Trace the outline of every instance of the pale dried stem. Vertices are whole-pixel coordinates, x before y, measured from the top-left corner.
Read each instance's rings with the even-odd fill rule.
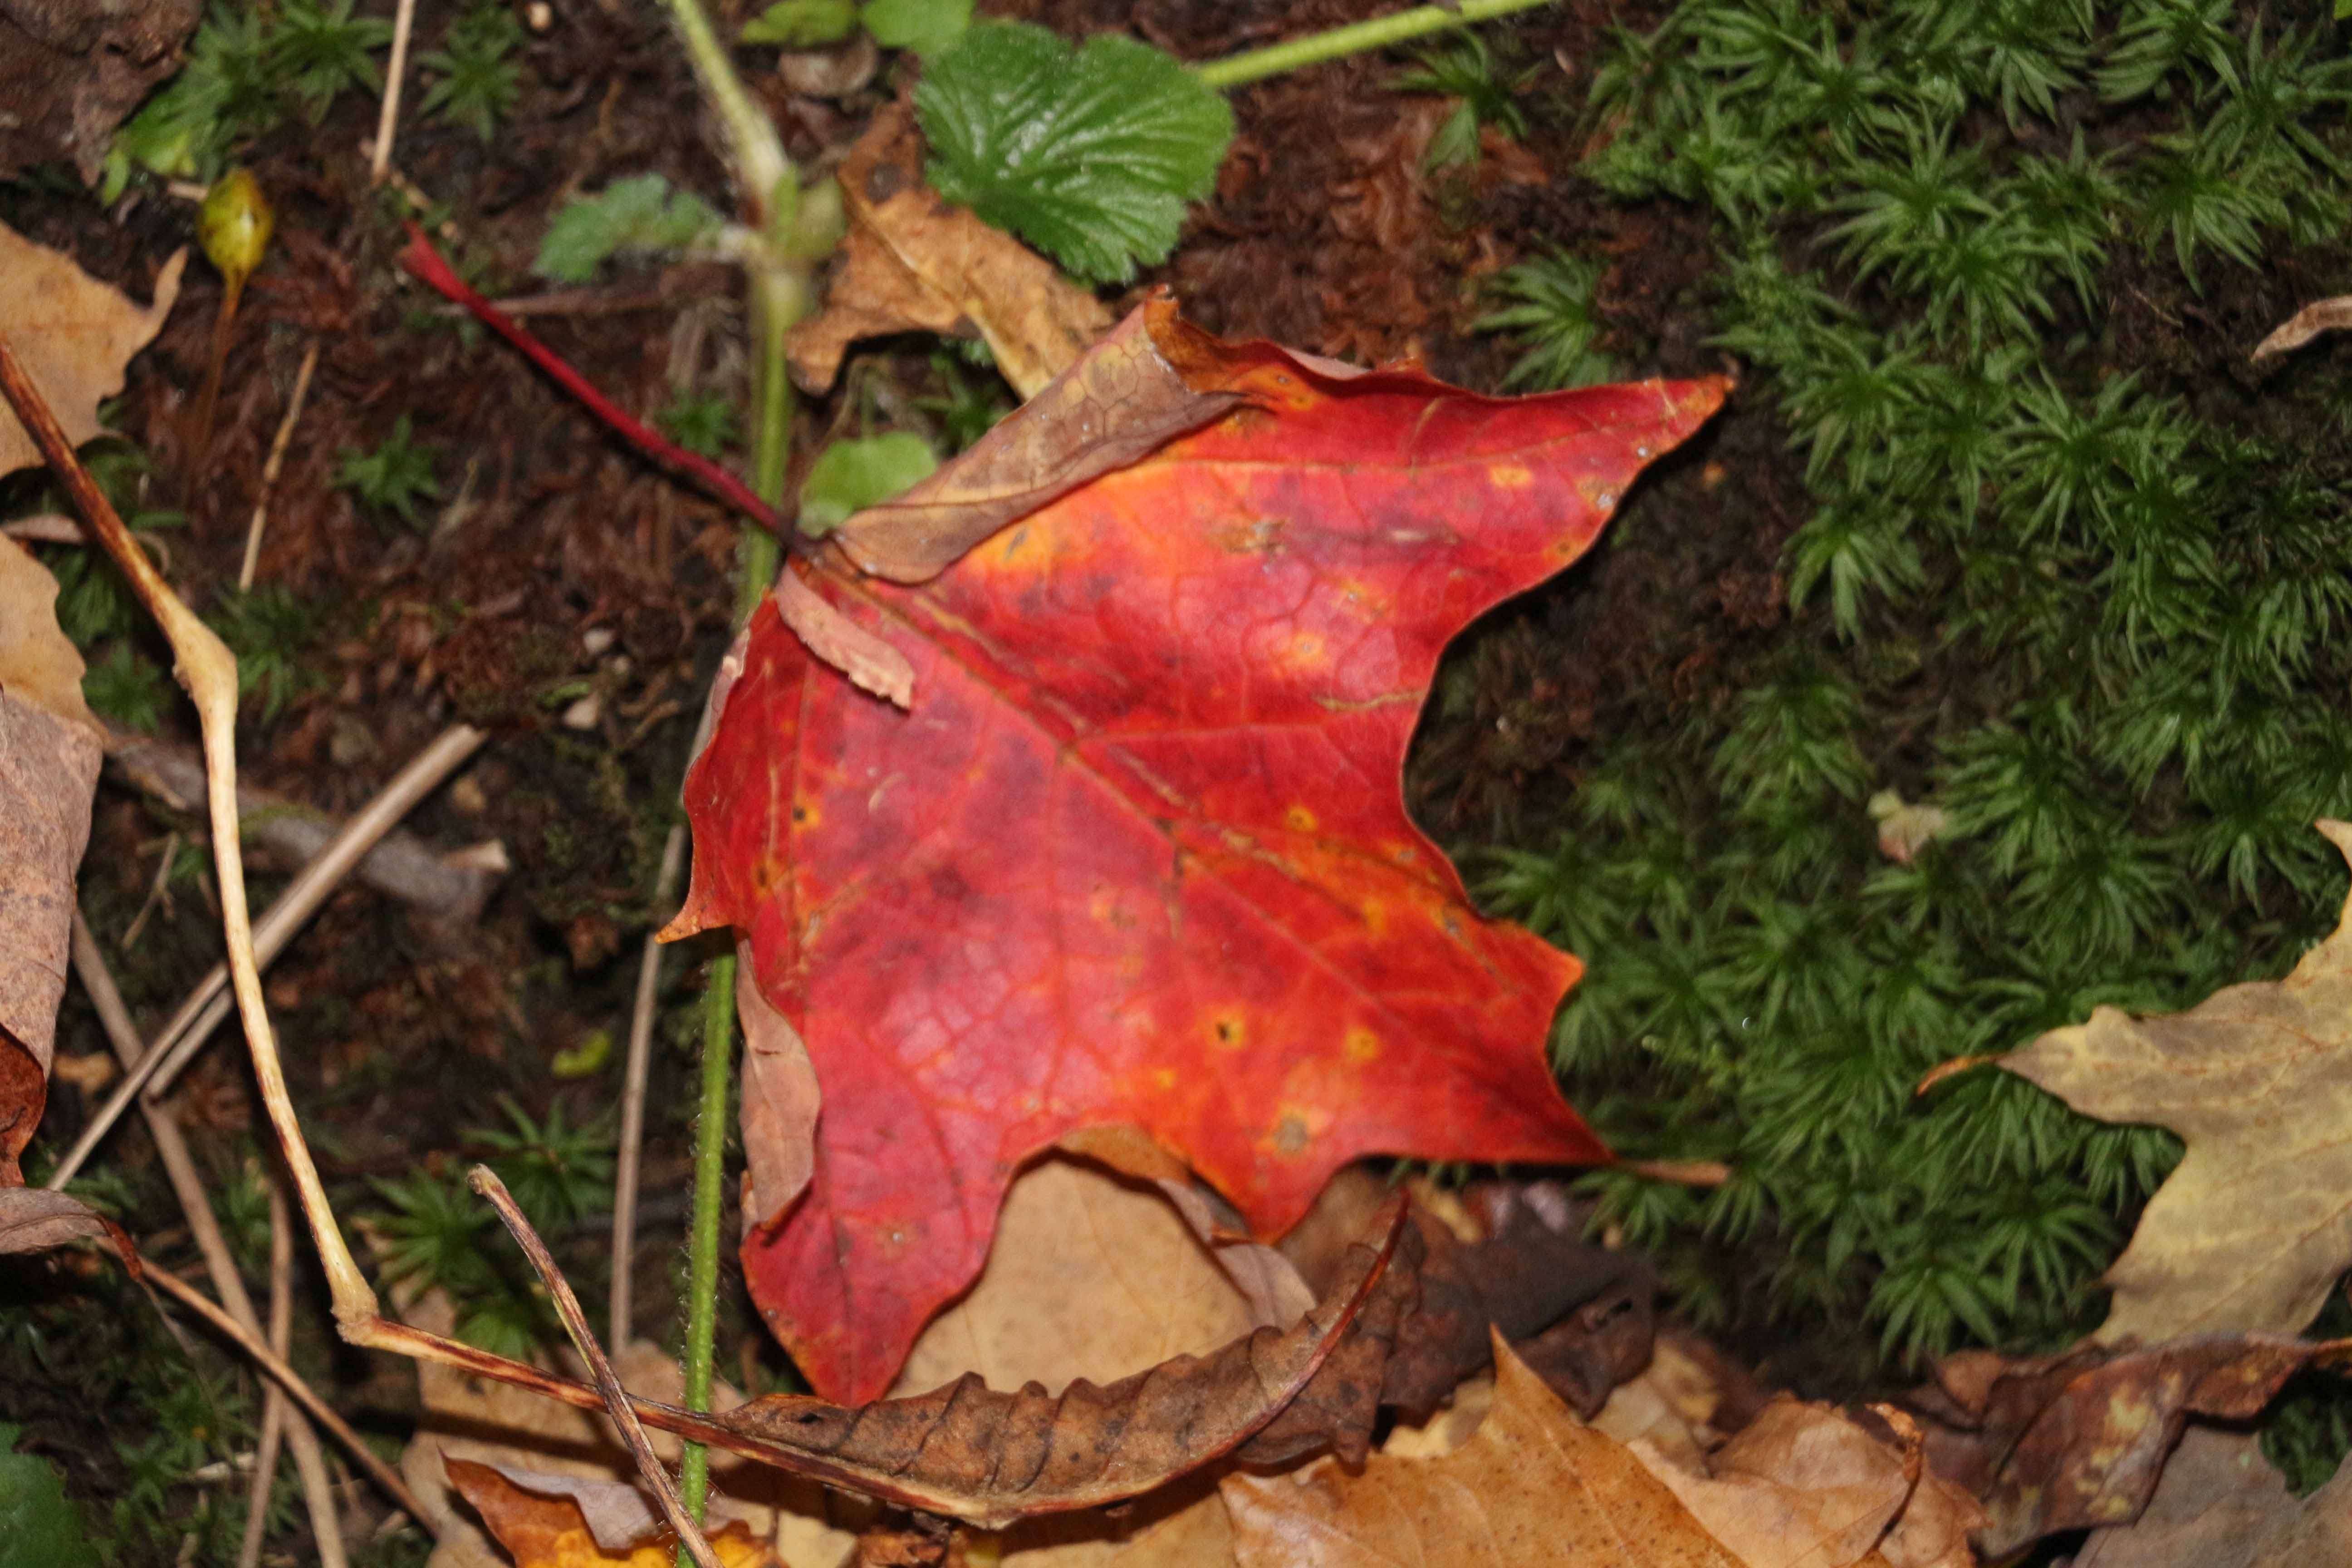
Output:
[[[257,963],[269,963],[349,871],[424,795],[430,793],[487,739],[483,732],[460,724],[446,731],[407,764],[366,806],[352,816],[313,859],[307,863],[267,912],[253,934]],[[134,1097],[152,1080],[154,1094],[165,1089],[228,1013],[227,965],[218,965],[199,983],[155,1037],[154,1044],[92,1118],[46,1184],[52,1190],[60,1190],[77,1173]]]
[[[487,1166],[477,1164],[469,1173],[469,1185],[490,1202],[548,1290],[568,1334],[588,1367],[604,1405],[674,1534],[700,1568],[720,1568],[718,1559],[682,1500],[673,1479],[654,1451],[626,1391],[586,1321],[574,1291],[499,1177]]]
[[[260,1321],[210,1205],[205,1184],[169,1103],[150,1101],[140,1107],[164,1171],[179,1202],[215,1290],[225,1307],[249,1334],[260,1335]],[[135,1069],[142,1051],[137,1031],[89,929],[78,909],[72,916],[70,951],[73,966],[124,1069]],[[347,1568],[348,1563],[317,1434],[298,1415],[289,1426],[288,1438],[295,1457],[322,1563],[328,1568]]]
[[[378,127],[371,158],[370,184],[381,183],[385,176],[397,124],[409,43],[413,26],[415,0],[398,0],[383,96],[380,109]]]
[[[308,390],[320,352],[319,343],[314,340],[307,348],[297,374],[289,405],[275,435],[260,477],[259,490],[250,521],[237,584],[240,592],[249,591],[253,584],[268,515],[270,492],[278,478],[295,427],[306,402]],[[404,18],[413,5],[413,0],[404,0]],[[387,94],[388,104],[397,89]]]
[[[633,1279],[646,1098],[662,952],[658,940],[649,933],[644,942],[631,1018],[616,1163],[612,1241],[613,1255],[608,1320],[613,1343],[625,1347],[633,1339]],[[686,836],[683,825],[673,826],[667,837],[657,876],[654,900],[656,909],[666,909],[674,893],[682,866]]]
[[[284,1390],[272,1382],[268,1389],[248,1494],[247,1520],[236,1568],[257,1568],[266,1532],[268,1509],[289,1405]],[[282,1183],[274,1168],[265,1168],[270,1230],[270,1284],[268,1334],[270,1350],[283,1361],[290,1350],[292,1239],[289,1210]]]
[[[0,388],[85,520],[160,627],[175,653],[175,673],[196,707],[209,772],[208,806],[232,987],[242,1016],[265,1108],[281,1144],[330,1285],[337,1317],[347,1331],[378,1319],[377,1299],[343,1240],[292,1107],[258,974],[242,860],[236,798],[235,725],[237,693],[236,662],[222,640],[175,595],[72,450],[72,445],[5,339],[0,334]]]

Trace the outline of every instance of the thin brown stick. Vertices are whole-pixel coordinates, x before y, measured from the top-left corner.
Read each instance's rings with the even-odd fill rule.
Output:
[[[650,933],[644,942],[631,1018],[617,1150],[612,1238],[613,1256],[608,1317],[613,1343],[625,1348],[633,1337],[633,1279],[646,1099],[662,952],[661,943]],[[656,879],[654,905],[664,910],[673,896],[683,861],[686,833],[682,825],[673,826],[666,841]]]
[[[487,739],[483,732],[460,724],[446,731],[406,765],[367,805],[351,817],[270,907],[253,933],[257,963],[269,963],[354,865],[420,799],[435,788]],[[88,1123],[47,1184],[59,1191],[77,1173],[134,1097],[152,1080],[159,1094],[226,1016],[228,969],[217,964],[182,1003],[141,1059]]]
[[[380,184],[385,176],[397,124],[409,43],[413,26],[415,0],[400,0],[396,7],[390,57],[375,140],[371,158],[370,184]]]
[[[250,1334],[260,1335],[260,1321],[210,1204],[204,1181],[169,1102],[149,1101],[140,1106],[162,1164],[177,1197],[216,1295],[226,1308]],[[137,1032],[92,933],[78,908],[71,918],[71,963],[125,1071],[134,1070],[142,1053]],[[287,1436],[297,1463],[321,1561],[328,1568],[347,1568],[348,1560],[317,1434],[298,1414],[289,1424]]]
[[[297,374],[287,408],[275,435],[260,477],[259,492],[252,513],[237,584],[240,592],[249,591],[253,584],[268,514],[270,492],[278,478],[295,427],[306,402],[308,390],[320,352],[320,344],[314,340],[307,348]]]
[[[284,1390],[272,1382],[268,1391],[248,1494],[247,1513],[236,1568],[257,1568],[266,1532],[268,1510],[289,1405]],[[272,1352],[283,1360],[290,1350],[292,1239],[289,1212],[282,1184],[274,1168],[264,1168],[261,1174],[268,1185],[271,1266],[268,1335]]]
[[[675,1481],[654,1451],[626,1391],[588,1325],[574,1292],[544,1245],[495,1173],[484,1165],[476,1165],[468,1174],[469,1185],[489,1201],[549,1291],[568,1335],[586,1363],[605,1406],[675,1536],[701,1568],[720,1568],[718,1559],[678,1494]]]

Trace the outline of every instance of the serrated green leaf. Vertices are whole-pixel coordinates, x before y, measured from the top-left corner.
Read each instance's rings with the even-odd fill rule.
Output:
[[[971,21],[971,0],[868,0],[859,14],[866,28],[877,43],[887,47],[905,49],[928,58],[947,48],[964,34]]]
[[[929,62],[913,100],[931,152],[928,175],[941,195],[972,208],[992,225],[1013,230],[1080,276],[1105,282],[1131,279],[1138,264],[1161,261],[1174,247],[1187,203],[1209,194],[1234,125],[1228,105],[1171,56],[1116,34],[1097,36],[1076,51],[1047,30],[1024,23],[978,23]]]
[[[821,47],[845,40],[858,26],[858,9],[854,0],[776,0],[743,28],[740,40],[746,44],[774,45],[792,49]]]
[[[936,455],[922,438],[907,432],[892,432],[877,436],[837,441],[827,447],[814,462],[803,489],[798,523],[809,534],[825,533],[859,510],[892,498],[932,473],[939,464]]]
[[[691,193],[672,191],[660,174],[648,174],[616,181],[597,195],[575,198],[556,214],[532,268],[538,276],[572,284],[589,280],[605,259],[622,250],[674,250],[683,248],[718,228],[720,220],[714,211]]]

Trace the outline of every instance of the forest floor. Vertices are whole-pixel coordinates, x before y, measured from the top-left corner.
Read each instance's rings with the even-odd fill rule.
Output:
[[[162,338],[133,363],[111,426],[147,458],[142,505],[186,516],[166,537],[171,581],[201,610],[235,584],[270,442],[304,354],[318,350],[317,375],[270,499],[257,580],[282,591],[276,688],[239,729],[247,782],[323,811],[349,812],[452,721],[490,731],[480,755],[404,825],[440,850],[496,839],[510,864],[483,908],[447,918],[353,884],[338,893],[268,974],[299,1103],[331,1186],[362,1210],[376,1181],[479,1156],[509,1100],[536,1123],[600,1124],[614,1114],[620,1056],[595,1044],[625,1035],[642,938],[669,916],[654,885],[706,687],[729,638],[736,521],[616,443],[568,397],[397,269],[399,211],[367,181],[375,101],[346,92],[316,127],[289,123],[244,158],[277,208],[277,240],[236,318],[215,437],[199,479],[185,450],[184,411],[206,372],[221,279],[196,264]],[[1423,166],[1446,101],[1395,89],[1398,56],[1363,56],[1236,90],[1234,149],[1174,255],[1111,304],[1165,283],[1203,327],[1369,363],[1414,355],[1459,385],[1496,391],[1516,345],[1475,330],[1483,278],[1550,245],[1604,258],[1601,344],[1627,379],[1737,371],[1702,335],[1714,249],[1706,214],[1677,203],[1616,203],[1580,178],[1584,93],[1606,28],[1644,23],[1626,7],[1574,0],[1487,29],[1532,128],[1464,167]],[[1478,625],[1442,674],[1409,773],[1412,805],[1441,844],[1528,839],[1556,816],[1613,711],[1702,710],[1731,700],[1789,616],[1782,551],[1810,503],[1771,406],[1735,395],[1721,418],[1645,477],[1593,555]],[[490,137],[418,117],[403,125],[394,163],[492,297],[539,293],[529,266],[556,212],[575,195],[650,170],[727,211],[732,195],[684,56],[656,7],[570,1],[522,48],[521,94]],[[127,1288],[91,1318],[92,1281],[5,1275],[0,1311],[31,1326],[0,1342],[0,1409],[92,1500],[123,1497],[167,1405],[137,1390],[156,1338]],[[647,415],[690,397],[744,398],[746,349],[737,279],[722,266],[631,264],[543,300],[531,327],[623,406]],[[81,897],[135,1013],[157,1018],[215,961],[215,904],[195,859],[203,821],[111,778],[100,791]],[[668,961],[647,1129],[639,1319],[661,1326],[673,1312],[694,1098],[691,1039],[709,945],[688,943]],[[1195,60],[1355,18],[1360,0],[989,0],[982,9],[1077,34],[1118,26]],[[151,184],[109,209],[68,182],[0,186],[0,219],[137,296],[190,232],[191,208]],[[2221,378],[2269,301],[2174,298],[2155,271],[2126,299],[2121,363]],[[797,449],[860,417],[957,394],[932,339],[866,343],[832,396],[800,403]],[[298,1359],[364,1431],[396,1443],[415,1408],[405,1365],[334,1345],[315,1281],[298,1317]],[[258,1112],[243,1060],[223,1039],[190,1072],[179,1100],[203,1161],[227,1182],[255,1156]],[[898,85],[886,70],[843,96],[798,95],[765,68],[752,81],[803,168],[836,161]],[[190,1255],[143,1131],[127,1124],[99,1154],[143,1251],[167,1268]],[[415,526],[374,515],[336,479],[347,455],[377,450],[403,421],[436,483]],[[101,1031],[78,992],[68,997],[45,1141],[68,1142],[106,1089]],[[721,1363],[772,1385],[787,1374],[730,1271],[722,1289]],[[1775,1383],[1806,1383],[1808,1348],[1759,1341],[1738,1348]],[[562,1240],[585,1293],[596,1293],[602,1217]],[[421,0],[417,34],[437,37],[461,6]],[[192,750],[193,717],[169,708],[162,735]]]

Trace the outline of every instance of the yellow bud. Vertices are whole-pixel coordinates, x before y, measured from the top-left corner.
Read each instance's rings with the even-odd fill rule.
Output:
[[[261,263],[274,228],[274,212],[257,181],[247,169],[235,168],[213,184],[200,209],[197,223],[198,239],[207,258],[232,285],[239,285]]]

